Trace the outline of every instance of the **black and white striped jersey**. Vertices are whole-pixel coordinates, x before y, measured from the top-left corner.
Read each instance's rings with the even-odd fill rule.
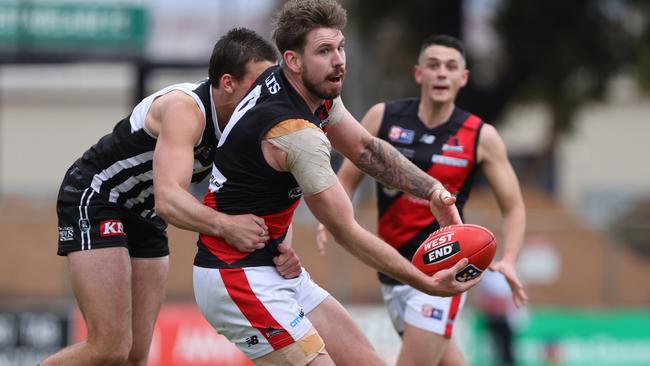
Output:
[[[192,182],[202,181],[210,172],[214,158],[214,150],[221,133],[219,129],[210,84],[207,79],[196,83],[186,83],[171,85],[145,98],[135,107],[130,115],[119,122],[110,134],[105,135],[80,158],[74,164],[81,174],[82,179],[98,194],[104,197],[110,202],[120,205],[146,218],[155,217],[152,164],[156,138],[146,129],[145,120],[152,103],[157,97],[176,90],[181,91],[194,98],[205,118],[205,126],[201,139],[194,147],[194,164]]]

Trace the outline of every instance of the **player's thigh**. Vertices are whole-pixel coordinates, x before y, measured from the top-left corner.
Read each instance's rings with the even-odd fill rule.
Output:
[[[451,339],[438,334],[418,328],[406,323],[402,339],[402,346],[397,364],[399,366],[433,366],[438,365],[449,345]]]
[[[106,248],[72,252],[68,254],[68,262],[71,285],[78,302],[79,307],[86,321],[88,332],[89,342],[107,340],[112,341],[117,337],[130,343],[131,337],[131,321],[132,317],[131,300],[131,265],[127,249],[123,247],[110,247]]]
[[[193,276],[195,299],[204,316],[215,328],[219,334],[223,335],[236,345],[247,357],[253,360],[288,346],[304,337],[312,328],[312,324],[305,316],[305,312],[297,300],[297,294],[303,284],[304,273],[294,279],[283,279],[274,267],[256,267],[217,269],[195,266]]]
[[[384,363],[379,357],[367,338],[349,314],[338,301],[331,296],[329,296],[312,311],[306,314],[324,341],[326,350],[337,365],[383,365]]]
[[[133,338],[132,357],[137,358],[142,358],[147,356],[151,341],[156,320],[165,297],[166,288],[169,266],[169,258],[166,256],[159,258],[131,258],[132,270],[132,301],[133,321],[132,328]]]
[[[454,329],[454,325],[463,306],[465,295],[450,297],[437,297],[428,295],[407,286],[400,286],[399,296],[403,298],[405,304],[402,317],[404,325],[402,350],[398,360],[398,365],[402,366],[411,365],[437,365],[447,351]]]

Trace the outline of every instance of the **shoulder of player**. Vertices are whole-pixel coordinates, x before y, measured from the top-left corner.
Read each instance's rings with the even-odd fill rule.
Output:
[[[483,123],[480,132],[478,144],[479,154],[479,160],[481,161],[495,157],[506,153],[505,145],[501,137],[495,127],[487,123]]]
[[[182,91],[174,90],[156,98],[152,104],[147,117],[147,128],[153,133],[158,136],[163,129],[172,129],[169,131],[185,131],[189,133],[199,135],[203,130],[205,126],[205,119],[201,110],[194,98]]]
[[[386,103],[382,102],[374,105],[367,111],[363,118],[361,122],[366,128],[371,127],[376,127],[377,130],[383,119],[386,107]]]
[[[323,131],[315,125],[306,119],[298,117],[293,118],[282,118],[279,122],[269,129],[264,138],[270,139],[279,137],[291,134],[296,132],[305,130],[312,131],[316,134],[323,134]]]
[[[180,90],[173,90],[156,98],[152,105],[152,108],[157,108],[164,111],[173,109],[182,108],[183,110],[194,111],[201,113],[201,109],[198,105],[196,100],[185,92]]]

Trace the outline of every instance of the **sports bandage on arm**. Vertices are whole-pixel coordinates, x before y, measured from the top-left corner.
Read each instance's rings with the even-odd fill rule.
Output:
[[[267,141],[283,151],[287,153],[287,167],[298,183],[304,195],[309,196],[319,193],[336,184],[337,178],[330,164],[330,152],[331,146],[329,141],[323,132],[305,120],[289,120],[282,123],[270,130],[267,136]],[[287,124],[294,124],[288,129]]]
[[[329,114],[329,126],[333,126],[340,122],[344,115],[345,107],[340,96],[333,100],[332,106],[328,112]]]

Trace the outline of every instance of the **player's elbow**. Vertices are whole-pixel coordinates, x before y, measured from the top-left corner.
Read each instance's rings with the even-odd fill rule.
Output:
[[[171,195],[169,190],[156,188],[154,196],[154,208],[157,216],[168,222],[172,220],[173,211],[173,205],[171,199]]]
[[[325,224],[325,226],[331,234],[336,242],[342,246],[346,248],[354,244],[359,237],[358,230],[360,227],[353,218],[352,220],[340,220],[335,223],[330,223],[330,225]]]

